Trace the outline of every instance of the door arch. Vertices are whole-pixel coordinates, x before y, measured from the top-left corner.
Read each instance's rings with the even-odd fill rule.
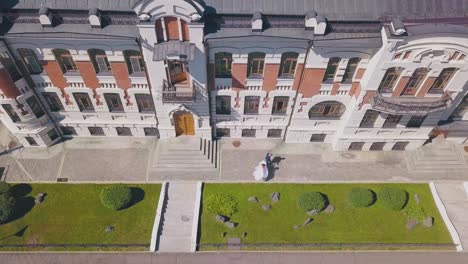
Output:
[[[195,135],[195,131],[194,118],[192,113],[186,112],[175,112],[173,116],[174,124],[176,132],[176,136],[187,135]]]

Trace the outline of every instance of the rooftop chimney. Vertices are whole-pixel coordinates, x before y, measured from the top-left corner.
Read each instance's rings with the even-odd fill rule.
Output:
[[[306,30],[314,30],[314,34],[319,35],[324,35],[326,31],[327,23],[326,18],[323,16],[318,14],[313,10],[307,13],[305,17],[305,26]]]

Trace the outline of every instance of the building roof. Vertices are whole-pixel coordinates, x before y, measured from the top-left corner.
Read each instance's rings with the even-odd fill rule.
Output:
[[[136,2],[141,0],[1,0],[1,4],[2,8],[11,9],[9,8],[18,9],[40,9],[43,5],[52,9],[84,10],[88,10],[93,8],[97,8],[101,10],[112,11],[133,11],[132,8]]]

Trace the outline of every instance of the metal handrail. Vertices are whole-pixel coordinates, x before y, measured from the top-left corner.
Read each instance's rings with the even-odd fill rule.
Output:
[[[446,96],[438,100],[431,101],[427,101],[421,100],[423,98],[414,98],[413,100],[405,98],[398,99],[394,97],[384,97],[377,93],[377,96],[373,97],[371,101],[373,108],[386,112],[398,114],[408,113],[421,114],[426,114],[446,109],[450,106],[451,98],[452,97]]]
[[[163,102],[191,102],[195,101],[196,97],[196,92],[194,88],[195,87],[192,87],[192,91],[188,92],[179,92],[176,87],[165,80],[163,80],[163,85],[162,96]]]

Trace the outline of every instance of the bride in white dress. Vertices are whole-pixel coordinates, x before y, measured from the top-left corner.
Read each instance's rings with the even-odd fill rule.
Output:
[[[263,159],[262,161],[258,163],[258,164],[255,168],[253,175],[256,181],[266,181],[266,180],[268,177],[268,168],[266,163]]]

